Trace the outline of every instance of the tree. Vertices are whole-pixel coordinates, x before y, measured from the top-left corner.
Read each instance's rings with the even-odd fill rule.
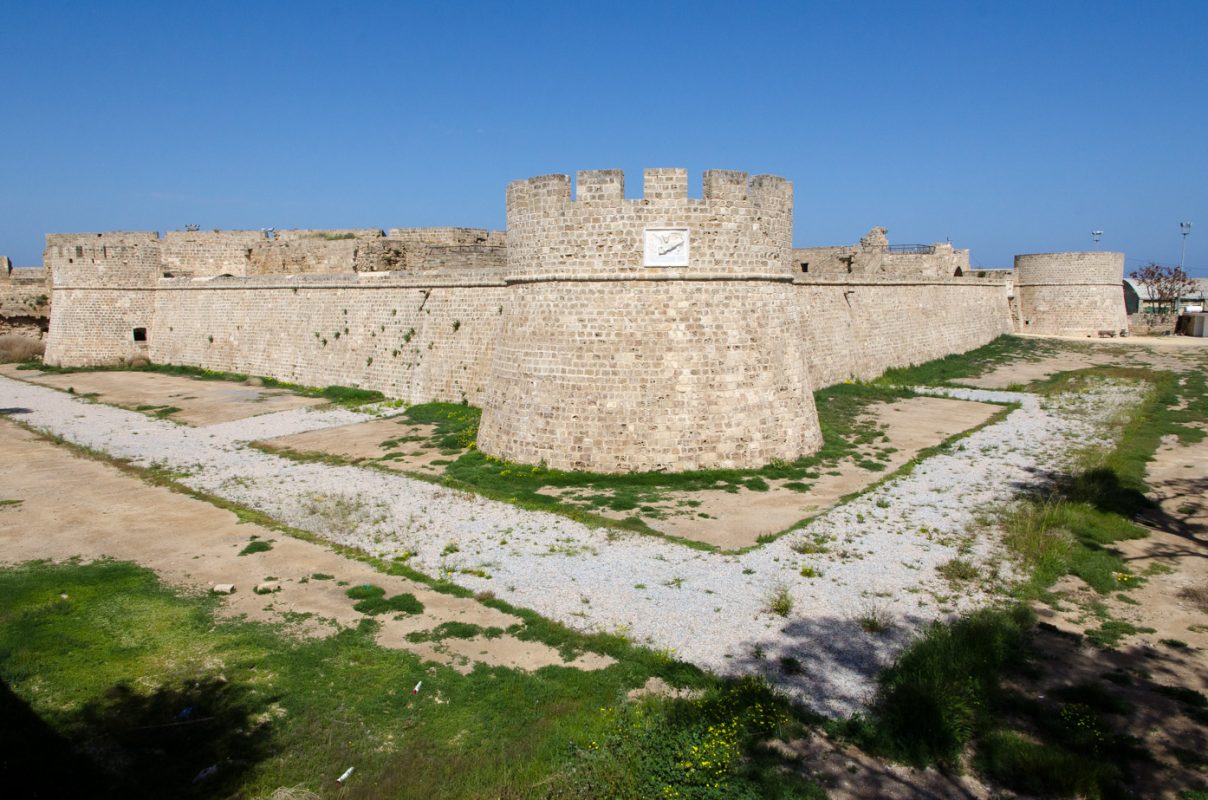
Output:
[[[1141,298],[1156,304],[1156,313],[1173,312],[1178,311],[1180,298],[1195,291],[1197,285],[1180,266],[1165,266],[1152,262],[1131,273],[1130,277],[1144,288],[1147,296]]]

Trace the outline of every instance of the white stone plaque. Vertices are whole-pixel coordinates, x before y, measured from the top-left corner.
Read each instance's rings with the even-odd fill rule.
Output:
[[[685,228],[646,228],[644,232],[644,267],[685,267],[689,265],[689,230]]]

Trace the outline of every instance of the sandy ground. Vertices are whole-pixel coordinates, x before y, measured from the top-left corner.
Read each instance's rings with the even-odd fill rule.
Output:
[[[151,486],[106,464],[76,456],[0,418],[0,499],[22,501],[0,507],[0,561],[15,563],[33,559],[110,558],[133,561],[150,568],[172,585],[202,592],[217,583],[235,583],[237,592],[223,598],[224,614],[274,622],[284,622],[288,613],[314,615],[293,629],[302,635],[325,635],[357,624],[361,617],[345,593],[348,587],[370,582],[384,588],[389,596],[410,592],[425,605],[421,614],[394,619],[383,614],[378,642],[385,646],[409,650],[424,658],[468,672],[475,662],[532,670],[552,665],[594,669],[612,663],[609,657],[587,652],[572,662],[564,662],[557,650],[538,642],[522,641],[506,634],[496,639],[448,639],[438,643],[411,643],[405,638],[407,633],[429,630],[443,622],[456,621],[505,628],[523,620],[472,600],[439,593],[411,580],[382,574],[370,566],[327,549],[254,524],[241,524],[233,513],[164,488]],[[273,541],[272,550],[240,557],[238,553],[254,537]],[[270,576],[280,578],[281,592],[258,596],[252,589]],[[310,578],[316,573],[334,576],[330,581]]]
[[[1180,791],[1203,780],[1203,774],[1180,764],[1172,752],[1173,747],[1208,754],[1208,731],[1184,715],[1177,702],[1152,690],[1152,683],[1184,687],[1208,693],[1208,608],[1199,607],[1185,596],[1185,590],[1199,587],[1208,594],[1208,440],[1182,445],[1173,437],[1168,437],[1148,467],[1147,479],[1161,507],[1143,517],[1150,536],[1116,544],[1133,573],[1144,576],[1144,583],[1126,594],[1133,602],[1122,602],[1120,594],[1105,596],[1090,591],[1080,580],[1069,575],[1052,588],[1066,597],[1060,612],[1044,606],[1038,609],[1041,617],[1062,632],[1080,634],[1100,623],[1078,606],[1094,601],[1103,603],[1111,617],[1131,623],[1143,632],[1122,639],[1119,649],[1107,651],[1052,633],[1040,637],[1048,663],[1060,666],[1055,676],[1041,691],[1100,677],[1110,670],[1129,672],[1145,678],[1114,690],[1138,709],[1119,724],[1119,732],[1140,737],[1156,758],[1155,764],[1143,765],[1140,784],[1151,788],[1147,797],[1178,798]],[[1187,647],[1171,647],[1170,641],[1183,642]]]
[[[1208,354],[1208,340],[1189,337],[1134,337],[1107,340],[1060,337],[1025,337],[1067,343],[1067,352],[1033,361],[1020,361],[1000,367],[975,378],[961,379],[956,383],[987,389],[999,389],[1043,379],[1059,372],[1103,365],[1134,366],[1182,371],[1202,365]]]
[[[1108,352],[1084,355],[1062,355],[1045,358],[1035,361],[1021,361],[999,367],[976,378],[962,379],[956,382],[964,385],[987,389],[1005,389],[1012,386],[1023,385],[1046,378],[1058,372],[1081,369],[1113,362],[1115,358]]]
[[[15,365],[0,366],[0,374],[65,391],[71,388],[77,396],[93,396],[96,401],[137,410],[140,406],[173,407],[181,409],[165,417],[176,422],[197,426],[202,426],[303,407],[322,405],[327,401],[320,398],[305,397],[280,389],[269,389],[249,384],[202,380],[185,377],[146,372],[123,371],[58,374],[16,369]]]
[[[399,471],[418,470],[438,475],[441,467],[431,462],[457,457],[440,454],[438,449],[426,445],[434,425],[408,423],[406,418],[389,418],[301,433],[261,441],[256,444],[264,447],[301,453],[320,453],[334,455],[355,462],[368,459],[375,460],[378,466]],[[383,442],[411,436],[422,437],[422,441],[402,442],[396,447],[382,447]],[[403,458],[381,458],[401,454]]]
[[[784,488],[783,481],[774,483],[767,493],[743,490],[738,493],[715,491],[671,493],[672,500],[691,499],[702,501],[696,511],[706,513],[713,519],[678,516],[647,521],[656,530],[728,549],[737,549],[755,544],[759,536],[779,532],[834,505],[843,497],[863,490],[913,459],[921,450],[938,445],[948,438],[983,423],[1002,408],[992,404],[933,397],[916,397],[874,406],[869,414],[888,439],[878,445],[897,449],[890,455],[883,471],[868,471],[849,458],[810,482],[811,490],[803,493]]]

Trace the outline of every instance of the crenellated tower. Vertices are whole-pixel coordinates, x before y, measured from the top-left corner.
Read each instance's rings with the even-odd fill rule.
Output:
[[[507,190],[508,246],[506,278],[508,297],[486,391],[478,445],[484,452],[519,462],[604,472],[760,466],[776,459],[794,459],[818,449],[821,438],[806,366],[806,344],[799,306],[791,293],[792,184],[780,177],[728,171],[705,172],[703,199],[689,198],[686,169],[646,169],[642,199],[625,199],[623,173],[618,170],[579,172],[573,200],[568,175],[546,175],[512,183]]]

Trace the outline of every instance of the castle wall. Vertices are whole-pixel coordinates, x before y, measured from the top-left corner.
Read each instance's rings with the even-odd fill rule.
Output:
[[[817,389],[847,380],[869,380],[891,368],[909,366],[981,346],[1012,329],[1007,286],[1002,281],[965,279],[821,278],[799,277],[794,286],[800,305],[805,337],[810,346],[807,357],[810,382]]]
[[[47,364],[63,366],[97,366],[146,357],[147,343],[136,339],[135,330],[149,328],[154,312],[155,285],[162,271],[160,243],[157,233],[118,233],[49,234],[43,262],[52,274],[50,330],[44,360]]]
[[[1124,253],[1090,251],[1020,255],[1015,258],[1016,279],[1015,288],[1019,303],[1019,332],[1045,335],[1094,336],[1101,330],[1122,331],[1128,327],[1123,290]]]
[[[907,246],[905,250],[896,250],[889,245],[886,228],[874,227],[854,246],[830,246],[794,249],[792,256],[794,274],[820,277],[835,277],[847,275],[910,278],[941,278],[962,275],[970,271],[969,249],[955,249],[949,242],[922,246],[917,245]]]
[[[480,403],[500,322],[504,286],[499,273],[444,277],[433,273],[426,282],[387,275],[313,275],[161,280],[155,293],[155,314],[148,353],[152,361],[266,376],[305,385],[345,385],[377,390],[410,403],[439,401]]]
[[[0,280],[0,335],[18,335],[33,339],[42,339],[49,328],[50,302],[50,290],[45,284],[31,283],[6,283]],[[35,270],[20,270],[31,272]]]
[[[625,200],[621,171],[580,172],[573,202],[567,175],[544,176],[514,183],[508,189],[508,298],[485,398],[478,447],[485,452],[520,462],[603,472],[759,466],[775,459],[794,459],[820,447],[821,438],[806,368],[806,342],[790,282],[792,188],[783,178],[717,171],[705,173],[703,200],[688,199],[686,170],[646,170],[644,199]],[[645,267],[645,229],[688,228],[688,266]]]
[[[237,231],[173,231],[166,234],[161,243],[162,271],[173,275],[201,277],[227,274],[240,276],[249,274],[252,251],[267,241],[265,232],[256,230],[241,230]]]

